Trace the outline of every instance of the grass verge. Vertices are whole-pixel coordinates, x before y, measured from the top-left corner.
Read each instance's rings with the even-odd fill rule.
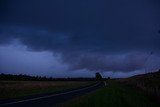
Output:
[[[84,96],[80,97],[77,98],[59,105],[56,106],[58,107],[159,107],[159,105],[152,101],[150,97],[148,96],[143,92],[134,88],[127,86],[124,85],[116,82],[110,82],[108,86],[101,89],[99,89],[95,92],[93,92]]]

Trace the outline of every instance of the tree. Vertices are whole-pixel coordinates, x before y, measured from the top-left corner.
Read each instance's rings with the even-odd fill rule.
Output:
[[[102,80],[102,77],[100,73],[96,72],[95,76],[96,80]]]

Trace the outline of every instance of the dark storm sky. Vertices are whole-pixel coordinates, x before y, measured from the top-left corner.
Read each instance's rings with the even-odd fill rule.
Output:
[[[0,0],[0,59],[0,73],[22,73],[34,75],[38,75],[61,76],[61,77],[68,76],[92,76],[92,73],[97,72],[101,72],[107,76],[113,73],[115,77],[123,77],[145,72],[146,71],[154,71],[160,68],[160,55],[159,51],[160,47],[160,35],[158,32],[160,29],[160,4],[159,0],[13,0]]]

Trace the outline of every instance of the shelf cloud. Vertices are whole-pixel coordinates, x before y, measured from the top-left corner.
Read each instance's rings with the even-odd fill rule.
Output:
[[[55,74],[60,73],[61,77],[74,71],[77,72],[83,72],[84,75],[90,75],[90,72],[100,72],[104,73],[109,72],[121,72],[122,74],[126,73],[135,72],[135,74],[143,72],[147,69],[149,71],[154,71],[160,68],[160,51],[159,53],[160,47],[160,32],[159,34],[160,26],[160,2],[153,0],[121,0],[123,1],[115,0],[110,1],[108,0],[82,0],[78,1],[72,0],[48,0],[44,2],[43,0],[15,0],[14,2],[10,0],[2,0],[0,4],[0,15],[1,13],[0,22],[0,47],[1,45],[0,52],[1,52],[0,57],[5,56],[4,47],[7,48],[7,44],[13,45],[14,40],[18,41],[16,47],[20,46],[25,47],[24,54],[28,52],[34,53],[38,52],[46,55],[43,60],[43,55],[36,55],[40,61],[47,61],[43,65],[47,72],[48,65],[50,65]],[[2,59],[0,65],[3,68],[1,64],[10,67],[6,59]],[[16,58],[22,59],[26,57],[17,54]],[[31,69],[23,72],[35,72],[39,69],[33,70]],[[30,62],[34,62],[31,58],[36,56],[30,55]],[[0,69],[3,74],[7,69]],[[57,57],[58,62],[54,62]],[[7,50],[6,54],[11,52]],[[15,69],[15,72],[19,71]],[[48,71],[52,71],[50,68]],[[14,47],[13,49],[18,49]]]

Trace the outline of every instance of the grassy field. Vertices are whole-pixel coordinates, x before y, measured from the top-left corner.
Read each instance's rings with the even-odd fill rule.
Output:
[[[36,94],[52,92],[58,91],[71,88],[74,88],[90,84],[90,83],[94,83],[93,82],[89,82],[71,81],[61,82],[63,81],[0,81],[0,100],[4,99],[15,98],[23,96],[31,95]]]
[[[72,100],[56,106],[59,107],[160,107],[157,103],[156,103],[144,92],[135,88],[127,86],[123,84],[116,81],[109,82],[108,86],[105,87],[96,91],[96,92],[91,93],[86,95]]]
[[[160,101],[160,72],[153,72],[155,73],[151,73],[139,75],[124,79],[117,80],[120,82],[129,86],[137,87],[138,88],[145,92],[149,95],[155,98]]]

